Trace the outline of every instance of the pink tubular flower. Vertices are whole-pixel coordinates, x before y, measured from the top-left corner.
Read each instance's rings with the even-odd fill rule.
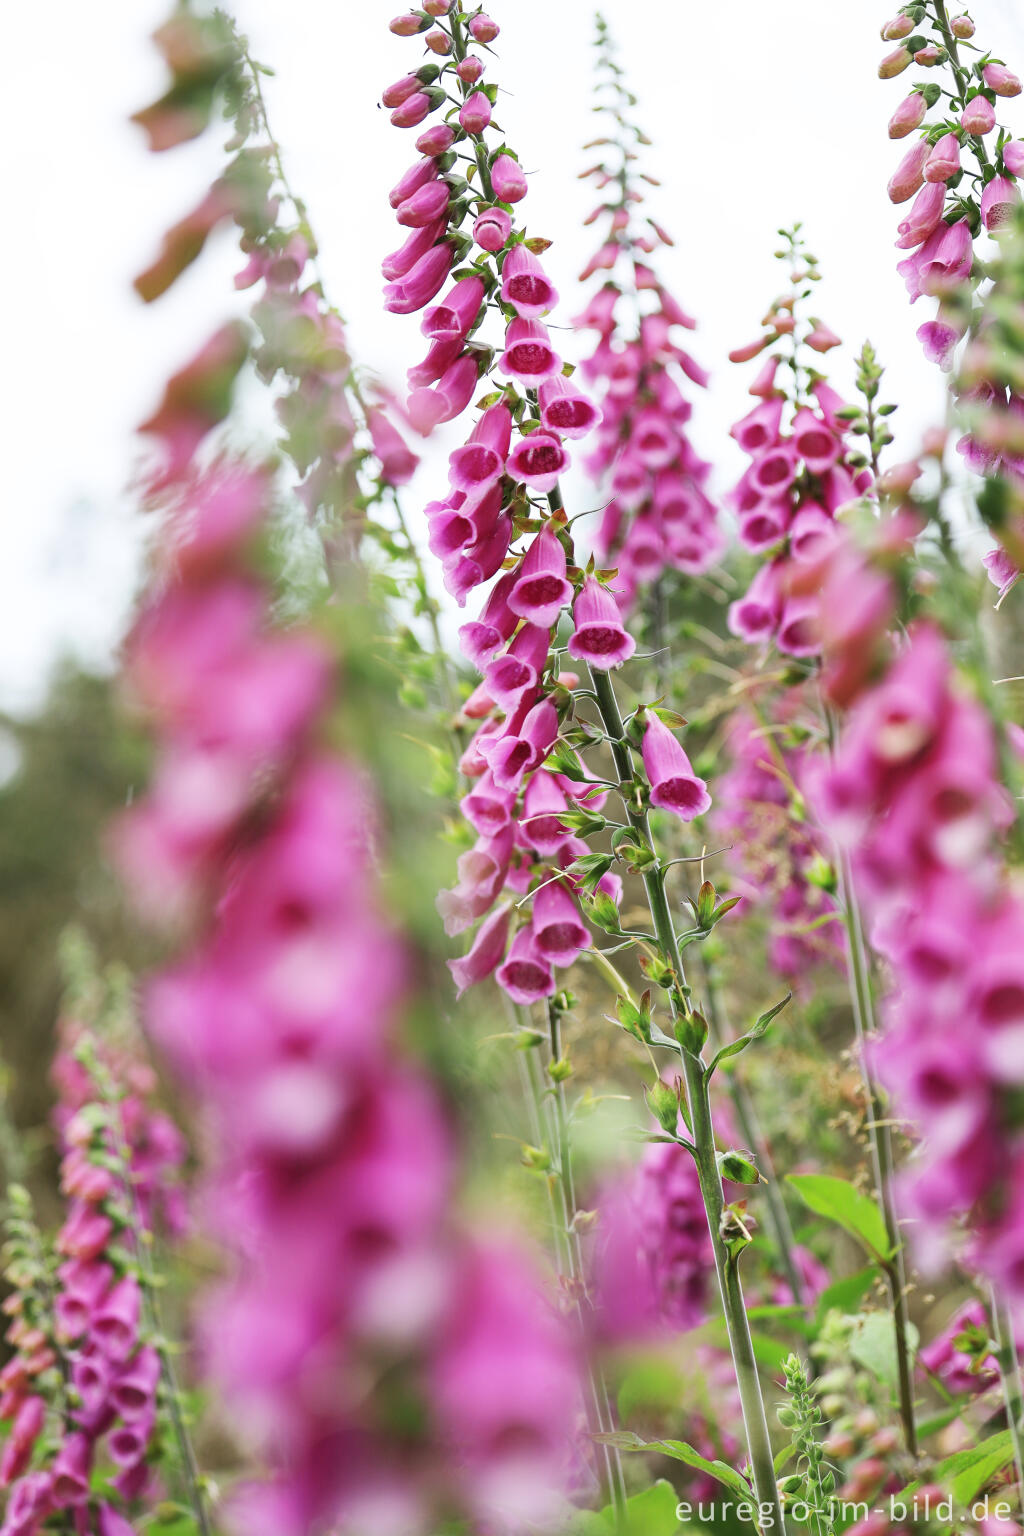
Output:
[[[410,314],[424,307],[437,294],[447,278],[452,266],[452,249],[446,243],[429,248],[399,280],[388,284],[384,289],[385,307],[389,312],[397,314]]]
[[[492,253],[502,250],[508,241],[512,226],[511,216],[503,209],[496,207],[486,209],[476,217],[473,227],[473,236],[480,248]]]
[[[433,99],[429,93],[420,91],[410,96],[389,115],[393,127],[408,128],[419,126],[433,108]]]
[[[651,805],[672,811],[684,821],[689,821],[710,809],[711,801],[706,784],[694,774],[689,759],[672,731],[653,712],[648,715],[642,748],[644,770],[651,788]]]
[[[930,146],[926,138],[916,141],[904,156],[888,184],[888,194],[891,201],[897,204],[909,200],[920,188],[924,179],[924,168],[930,153]]]
[[[500,154],[491,167],[491,182],[495,197],[501,202],[514,204],[526,196],[527,184],[525,176],[516,160],[508,154]]]
[[[445,223],[439,219],[435,224],[413,230],[401,247],[384,258],[381,264],[382,275],[391,282],[396,282],[410,272],[416,265],[418,261],[430,251],[445,232]]]
[[[416,192],[431,182],[436,182],[439,176],[439,167],[435,159],[423,158],[414,163],[403,175],[389,194],[389,201],[392,208],[396,210]]]
[[[479,618],[462,626],[459,631],[459,641],[465,655],[478,669],[482,668],[504,641],[508,640],[516,627],[519,618],[508,605],[508,596],[517,576],[517,572],[511,571],[504,574],[491,590]]]
[[[624,627],[618,606],[608,589],[592,576],[587,576],[573,606],[574,631],[568,642],[568,651],[573,658],[603,670],[622,664],[634,654],[636,642]]]
[[[560,373],[540,384],[539,395],[540,413],[543,426],[550,431],[570,439],[578,439],[587,435],[597,423],[599,413],[592,401]]]
[[[962,333],[958,328],[938,319],[919,326],[916,334],[928,359],[937,364],[944,372],[951,369],[956,347],[961,339]]]
[[[571,601],[573,590],[566,577],[566,558],[562,543],[549,523],[543,528],[530,545],[519,568],[518,578],[508,597],[509,608],[531,623],[549,629],[554,624],[562,607]]]
[[[897,265],[897,269],[904,278],[912,302],[922,295],[941,297],[952,292],[969,276],[973,260],[973,246],[969,224],[965,218],[951,225],[940,224],[915,254]]]
[[[527,1007],[555,993],[556,985],[550,964],[538,951],[535,938],[530,928],[522,928],[515,935],[507,958],[497,973],[497,980],[512,1001]]]
[[[985,136],[995,127],[995,112],[992,104],[984,95],[977,95],[967,105],[961,115],[960,122],[964,131],[975,136]]]
[[[432,125],[421,134],[415,142],[415,147],[420,154],[432,157],[436,157],[446,153],[450,149],[456,138],[455,130],[446,123],[437,123]]]
[[[535,385],[560,372],[562,363],[551,345],[548,329],[540,320],[517,318],[510,321],[506,331],[505,350],[499,361],[499,365],[505,373],[524,382],[528,386]]]
[[[921,91],[912,91],[903,101],[890,118],[888,131],[890,139],[902,138],[920,126],[927,112],[927,102]]]
[[[484,283],[479,277],[471,276],[459,280],[439,303],[426,309],[421,324],[421,330],[424,335],[438,340],[463,339],[469,332],[477,316],[484,298]]]
[[[512,419],[508,406],[502,401],[486,410],[479,420],[467,444],[454,450],[450,456],[450,482],[457,489],[469,492],[498,480],[503,471],[510,444]]]
[[[518,632],[506,651],[501,655],[492,658],[485,668],[484,680],[496,703],[508,712],[518,708],[525,695],[536,689],[547,660],[550,638],[549,628],[527,623]]]
[[[405,485],[412,479],[419,461],[417,456],[410,450],[386,413],[380,409],[372,409],[367,412],[366,420],[371,436],[374,452],[380,463],[382,477],[386,483],[395,486]]]
[[[459,997],[470,987],[479,983],[494,972],[503,958],[506,949],[511,908],[506,905],[495,909],[482,925],[476,934],[469,952],[462,958],[448,961],[447,965],[455,981]]]
[[[1015,182],[1004,176],[997,176],[986,184],[981,197],[981,214],[985,228],[990,232],[995,232],[1012,221],[1015,210],[1020,201],[1020,192]]]
[[[1003,163],[1007,172],[1014,176],[1024,176],[1024,141],[1018,140],[1011,140],[1003,146]]]
[[[483,133],[490,123],[492,114],[491,104],[486,94],[480,90],[470,95],[465,101],[459,111],[459,122],[468,134],[478,135]]]
[[[569,456],[558,436],[542,429],[520,439],[511,452],[506,463],[507,473],[514,479],[530,486],[540,493],[546,493],[554,488],[560,476],[569,465]]]
[[[928,182],[916,196],[907,216],[898,226],[899,238],[896,243],[899,249],[912,249],[922,243],[941,224],[945,201],[945,184],[941,182]]]
[[[946,183],[961,170],[960,141],[956,133],[948,133],[938,140],[932,149],[924,166],[924,180],[929,183]]]
[[[514,307],[519,317],[536,320],[553,307],[559,298],[557,292],[544,272],[541,264],[525,244],[518,244],[507,253],[502,268],[502,300]]]
[[[434,179],[421,186],[398,206],[396,214],[397,222],[402,226],[415,229],[433,226],[444,215],[448,205],[449,196],[447,184]]]
[[[412,425],[423,436],[427,436],[437,425],[454,418],[462,412],[471,400],[477,384],[478,374],[476,359],[471,356],[460,356],[442,375],[435,388],[421,388],[412,391],[407,402],[407,411]]]
[[[591,945],[591,935],[581,919],[576,901],[562,881],[545,880],[537,890],[533,898],[532,919],[532,933],[537,952],[552,965],[563,967],[571,965],[582,951]]]
[[[490,764],[495,783],[501,789],[518,793],[525,774],[539,767],[553,746],[558,734],[558,721],[556,712],[549,700],[543,699],[527,712],[521,723],[510,723],[511,727],[489,750]]]
[[[1021,94],[1022,85],[1018,76],[1003,65],[994,61],[987,64],[983,70],[983,78],[986,86],[998,96],[1007,97],[1013,97]]]

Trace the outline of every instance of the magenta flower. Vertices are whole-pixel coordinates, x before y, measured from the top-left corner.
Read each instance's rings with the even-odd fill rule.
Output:
[[[909,200],[922,186],[924,179],[924,168],[931,152],[931,147],[926,138],[915,142],[904,156],[888,184],[888,194],[891,201],[897,204]]]
[[[525,197],[527,190],[527,184],[525,176],[516,160],[508,154],[500,154],[491,167],[491,181],[495,197],[501,202],[513,204]]]
[[[995,126],[995,111],[991,102],[983,95],[977,95],[967,104],[960,117],[961,125],[965,132],[979,137],[988,134]]]
[[[1006,143],[1003,148],[1003,163],[1006,171],[1013,176],[1024,176],[1024,141],[1014,139]]]
[[[941,297],[954,291],[969,276],[973,262],[973,246],[969,224],[965,218],[951,225],[940,224],[918,251],[898,265],[897,269],[904,278],[912,302],[922,295]]]
[[[917,195],[906,218],[898,224],[899,237],[896,243],[899,249],[912,249],[920,244],[937,229],[941,222],[945,203],[945,182],[931,181],[926,184]]]
[[[456,489],[468,492],[489,484],[499,479],[504,469],[511,436],[512,418],[508,406],[501,401],[483,413],[466,445],[453,451],[450,457],[449,479]]]
[[[599,412],[590,399],[576,388],[560,373],[540,384],[539,395],[540,412],[542,425],[551,432],[570,439],[582,438],[592,430],[599,418]]]
[[[392,283],[396,283],[410,272],[425,255],[430,252],[445,231],[445,222],[439,219],[435,224],[413,230],[399,249],[385,257],[381,264],[382,275]]]
[[[384,290],[386,310],[398,314],[411,314],[427,305],[444,284],[452,265],[452,250],[448,244],[432,245],[397,281],[387,284]]]
[[[521,722],[516,715],[506,723],[506,734],[500,737],[489,750],[490,767],[497,787],[518,793],[525,774],[540,766],[553,746],[558,734],[558,718],[554,707],[548,699],[543,699],[527,711]]]
[[[479,983],[494,972],[503,958],[506,949],[511,908],[506,905],[495,909],[482,925],[474,937],[470,951],[463,958],[447,961],[448,967],[455,981],[459,997],[470,987]]]
[[[948,133],[938,140],[931,150],[924,168],[924,180],[929,183],[946,183],[961,170],[960,141],[957,133]]]
[[[440,174],[440,169],[436,160],[428,158],[422,158],[414,163],[403,175],[389,194],[389,201],[392,208],[397,211],[408,198],[428,184],[437,182]]]
[[[912,91],[903,101],[890,118],[888,131],[890,138],[902,138],[920,126],[927,112],[927,102],[921,91]]]
[[[476,217],[473,227],[473,236],[480,248],[492,253],[502,250],[508,241],[512,226],[511,216],[503,209],[495,207],[486,209]]]
[[[475,135],[482,134],[490,124],[492,113],[490,101],[484,92],[478,91],[471,94],[462,105],[459,112],[459,122],[466,132]]]
[[[532,541],[519,568],[518,578],[508,597],[509,608],[532,624],[550,630],[562,608],[572,600],[573,589],[566,577],[566,556],[561,541],[548,523]]]
[[[981,212],[984,225],[989,232],[995,232],[1012,221],[1015,212],[1020,202],[1020,193],[1016,183],[1004,176],[996,176],[985,185],[981,199]]]
[[[484,670],[484,680],[489,691],[497,704],[507,711],[517,709],[524,697],[537,689],[547,662],[550,643],[550,627],[528,622],[522,626],[504,653],[493,657]],[[511,612],[511,588],[509,594],[509,607]]]
[[[499,360],[499,365],[504,372],[531,387],[560,372],[562,363],[552,348],[547,328],[540,320],[516,318],[509,322],[506,332],[505,349]]]
[[[421,325],[423,335],[439,340],[456,340],[461,342],[470,331],[480,309],[485,293],[483,281],[478,277],[472,276],[459,280],[439,303],[426,309]]]
[[[986,87],[994,92],[997,96],[1008,97],[1013,97],[1021,94],[1022,85],[1018,76],[1000,63],[993,61],[986,64],[982,72]]]
[[[472,398],[478,379],[477,362],[472,356],[461,356],[445,370],[434,389],[422,388],[413,390],[407,402],[407,410],[411,423],[421,435],[426,436],[438,425],[461,414]]]
[[[624,627],[618,606],[608,589],[592,576],[588,576],[576,597],[573,608],[574,631],[568,642],[568,651],[573,658],[603,670],[622,664],[634,654],[636,642]]]
[[[523,801],[523,812],[520,822],[523,839],[543,858],[549,858],[557,854],[565,845],[571,834],[558,817],[569,808],[567,796],[556,775],[543,771],[533,774],[527,785]]]
[[[518,617],[508,604],[508,596],[517,578],[517,572],[511,571],[504,574],[489,592],[485,605],[478,619],[464,624],[459,630],[459,640],[464,654],[480,671],[502,644],[509,639],[517,625]]]
[[[528,1006],[554,994],[556,985],[550,963],[539,952],[531,928],[521,928],[515,935],[507,958],[496,974],[498,982],[511,999],[522,1006]]]
[[[371,436],[374,452],[380,464],[382,480],[391,485],[398,486],[406,484],[412,479],[419,461],[418,457],[410,450],[386,412],[380,409],[372,409],[367,412],[366,423]]]
[[[528,319],[537,319],[557,304],[558,293],[546,275],[540,262],[524,244],[517,244],[506,254],[502,267],[502,283],[501,294],[503,301],[513,306],[519,316]]]
[[[547,880],[537,890],[533,898],[532,919],[532,931],[537,952],[553,965],[566,966],[572,964],[579,954],[591,945],[591,935],[581,920],[577,903],[562,882]]]
[[[689,759],[672,731],[652,711],[647,718],[642,748],[644,770],[651,788],[651,805],[672,811],[684,821],[689,821],[710,809],[711,801],[706,784],[694,774]]]
[[[509,455],[506,465],[506,472],[514,479],[528,485],[538,492],[545,493],[553,489],[560,476],[569,465],[569,456],[557,435],[542,429],[520,439]]]

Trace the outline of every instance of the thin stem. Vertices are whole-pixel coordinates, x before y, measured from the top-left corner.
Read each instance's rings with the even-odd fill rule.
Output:
[[[891,1132],[882,1095],[869,1064],[868,1047],[875,1030],[873,999],[861,917],[855,893],[848,854],[843,850],[839,860],[840,896],[848,942],[850,992],[859,1056],[868,1109],[867,1126],[876,1191],[884,1222],[890,1255],[884,1267],[891,1294],[897,1365],[900,1415],[907,1452],[916,1458],[918,1451],[908,1325],[907,1290],[902,1238],[894,1207],[892,1187],[894,1163]]]
[[[795,1303],[802,1306],[807,1300],[804,1281],[794,1258],[795,1237],[775,1173],[770,1151],[753,1100],[739,1071],[734,1069],[723,1073],[739,1128],[750,1150],[755,1154],[758,1166],[766,1180],[765,1188],[769,1219],[774,1235],[776,1250]],[[699,957],[706,989],[707,1015],[712,1038],[722,1044],[728,1033],[724,1019],[716,979],[705,948],[701,945]]]
[[[706,1068],[698,1058],[681,1051],[697,1172],[709,1228],[720,1294],[740,1398],[755,1493],[764,1528],[781,1532],[785,1529],[775,1475],[771,1441],[737,1264],[724,1239],[725,1200],[717,1159]],[[672,967],[676,978],[668,993],[673,1022],[689,1015],[681,957],[666,894],[664,868],[660,860],[642,874],[652,918],[665,961]],[[610,676],[606,671],[593,671],[592,681],[621,785],[629,784],[633,776],[632,758]],[[631,824],[653,848],[647,813],[637,809],[624,788],[620,791]]]
[[[993,1288],[991,1295],[992,1314],[996,1346],[996,1357],[999,1365],[1007,1416],[1007,1422],[1013,1445],[1019,1504],[1024,1508],[1024,1393],[1013,1325],[1008,1309],[998,1292]]]

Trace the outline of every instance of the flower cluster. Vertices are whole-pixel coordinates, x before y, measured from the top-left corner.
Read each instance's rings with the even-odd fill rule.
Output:
[[[61,1147],[60,1188],[68,1206],[55,1242],[57,1267],[51,1271],[22,1195],[14,1193],[8,1245],[11,1293],[4,1308],[12,1319],[5,1336],[14,1353],[0,1376],[0,1417],[12,1420],[0,1469],[0,1482],[10,1490],[3,1530],[6,1536],[30,1536],[50,1517],[64,1510],[77,1529],[102,1536],[125,1536],[133,1529],[122,1512],[152,1498],[161,1485],[160,1396],[174,1385],[162,1385],[162,1364],[151,1321],[147,1323],[147,1270],[143,1254],[158,1219],[171,1231],[181,1230],[182,1198],[178,1179],[186,1148],[177,1128],[153,1103],[155,1080],[151,1069],[131,1047],[115,1047],[78,1019],[65,1018],[53,1075],[59,1095],[55,1116]]]
[[[912,303],[922,296],[939,300],[936,318],[921,325],[917,334],[929,358],[948,370],[954,351],[970,325],[961,304],[951,303],[975,270],[974,241],[982,229],[995,234],[1010,220],[1020,199],[1018,179],[1024,171],[1024,142],[1012,139],[997,122],[996,107],[1000,99],[1019,95],[1023,87],[1015,74],[974,43],[975,25],[966,13],[949,20],[943,7],[909,3],[882,28],[882,38],[897,43],[878,68],[884,80],[901,75],[914,63],[928,69],[947,68],[952,88],[947,90],[934,81],[919,80],[897,108],[889,122],[889,137],[900,140],[916,134],[887,186],[892,202],[911,205],[899,225],[898,249],[912,253],[898,264]],[[961,49],[979,55],[972,66],[962,60]],[[929,120],[929,113],[939,106],[941,116]]]
[[[873,593],[876,670],[843,692],[850,707],[839,749],[815,792],[821,819],[851,864],[857,893],[869,916],[871,943],[888,960],[891,976],[884,1035],[872,1051],[875,1066],[899,1114],[921,1130],[923,1142],[903,1182],[905,1203],[921,1219],[914,1229],[921,1261],[935,1263],[948,1252],[963,1216],[973,1228],[966,1259],[997,1284],[1020,1315],[1020,1256],[1024,1235],[1016,1189],[1024,1147],[1016,1109],[1024,994],[1020,965],[1024,904],[1007,884],[1000,860],[1000,837],[1012,820],[1012,807],[999,780],[997,734],[984,709],[957,684],[946,638],[929,619],[916,620],[895,655],[884,637],[893,613],[892,578],[848,547],[845,567]],[[876,548],[891,556],[917,526],[909,514],[900,514],[876,536]]]
[[[597,41],[606,78],[598,84],[607,94],[600,107],[615,126],[585,147],[602,149],[602,158],[582,175],[594,178],[603,198],[586,222],[609,221],[605,237],[581,275],[583,281],[600,271],[605,279],[574,324],[598,331],[598,346],[581,366],[587,382],[600,389],[601,419],[595,445],[584,465],[595,481],[606,480],[611,494],[594,541],[599,560],[619,567],[616,585],[623,610],[629,610],[638,588],[655,581],[667,567],[694,575],[706,570],[721,552],[722,538],[716,523],[716,509],[705,489],[711,466],[697,456],[686,432],[693,408],[680,387],[680,376],[703,389],[708,375],[672,335],[676,327],[692,329],[695,323],[660,281],[649,260],[660,245],[673,245],[671,237],[649,216],[637,227],[639,208],[645,196],[633,167],[637,145],[650,142],[626,117],[635,100],[623,86],[605,22],[597,17]]]
[[[842,949],[835,935],[836,902],[829,890],[830,872],[824,862],[823,838],[808,817],[802,789],[810,748],[796,736],[790,745],[775,735],[773,726],[763,727],[753,718],[740,712],[730,723],[728,739],[730,766],[719,779],[713,823],[715,837],[732,849],[730,863],[736,877],[734,888],[752,908],[768,902],[771,916],[770,960],[777,972],[797,980],[818,964],[842,965]]]
[[[386,91],[397,126],[417,126],[446,100],[444,83],[459,87],[463,102],[416,140],[421,156],[392,194],[399,220],[414,227],[405,249],[385,261],[386,273],[415,254],[415,263],[386,290],[387,308],[406,313],[425,310],[421,327],[432,343],[423,365],[411,371],[410,415],[426,430],[462,414],[497,350],[473,338],[491,308],[501,316],[505,341],[497,363],[509,382],[485,397],[468,443],[450,453],[449,496],[427,507],[431,549],[442,559],[447,589],[463,604],[469,592],[501,571],[478,618],[460,628],[461,647],[483,676],[465,709],[481,723],[461,759],[461,770],[473,783],[460,805],[478,840],[460,859],[458,885],[439,899],[449,933],[461,932],[489,911],[466,956],[451,965],[460,991],[493,973],[512,1000],[525,1005],[556,993],[555,969],[569,964],[592,942],[576,894],[587,846],[576,834],[601,829],[603,795],[573,752],[558,741],[573,713],[577,675],[562,672],[552,654],[553,633],[563,609],[572,604],[573,627],[566,646],[572,660],[603,671],[623,663],[635,650],[611,591],[595,574],[578,570],[557,483],[569,460],[564,440],[585,434],[597,419],[594,406],[568,383],[542,317],[558,297],[532,248],[545,246],[514,226],[514,206],[526,193],[526,182],[508,146],[489,152],[486,136],[496,86],[480,86],[484,66],[470,45],[491,41],[498,29],[479,11],[467,17],[460,1],[434,0],[423,15],[396,19],[391,30],[402,35],[425,33],[426,48],[445,63],[428,63]],[[643,726],[643,749],[652,802],[689,819],[707,809],[711,800],[671,730],[652,712]],[[506,885],[519,895],[534,890],[530,920],[509,941],[512,907],[496,904]],[[465,255],[475,241],[479,253],[438,304],[429,305],[451,268],[454,249]],[[616,903],[622,886],[607,857],[589,887]],[[519,533],[527,535],[525,549],[511,551]],[[459,228],[473,214],[472,238]]]
[[[120,823],[115,839],[123,866],[151,916],[190,922],[182,953],[149,985],[147,1015],[153,1037],[199,1098],[212,1147],[203,1196],[207,1221],[236,1264],[202,1309],[205,1366],[270,1475],[235,1492],[237,1528],[283,1536],[331,1528],[417,1531],[452,1510],[510,1528],[551,1518],[566,1483],[578,1400],[577,1363],[560,1321],[544,1302],[526,1258],[513,1247],[467,1235],[452,1220],[456,1163],[453,1127],[437,1087],[403,1046],[400,1026],[411,967],[404,943],[380,907],[374,799],[363,773],[319,740],[334,681],[328,650],[312,632],[276,626],[262,547],[273,505],[271,468],[199,447],[231,403],[228,379],[214,413],[192,414],[184,437],[158,412],[163,455],[151,478],[152,498],[163,515],[163,539],[147,599],[127,646],[128,689],[158,740],[158,760],[149,794]],[[349,441],[343,336],[334,330],[334,367],[304,371],[290,400],[308,440],[288,453],[343,497]],[[318,298],[295,292],[304,253],[253,250],[254,274],[266,283],[260,368],[268,375],[267,333],[302,323],[316,351],[331,316],[317,329]],[[175,403],[207,400],[207,348],[167,391]],[[377,420],[382,461],[393,446]]]
[[[801,569],[813,564],[836,535],[835,514],[869,487],[872,476],[864,469],[852,473],[845,404],[817,370],[801,363],[801,345],[823,355],[840,341],[817,317],[802,320],[797,307],[819,277],[816,261],[804,249],[798,226],[787,234],[787,248],[777,253],[790,263],[791,292],[773,303],[764,319],[764,334],[756,341],[729,354],[733,362],[747,362],[785,338],[791,338],[790,356],[769,355],[749,391],[759,403],[733,427],[731,435],[752,461],[728,499],[738,518],[740,541],[765,559],[747,592],[730,606],[728,620],[731,632],[752,645],[772,641],[782,653],[803,659],[820,651],[813,600],[792,589]],[[789,391],[779,380],[780,368],[791,372]]]

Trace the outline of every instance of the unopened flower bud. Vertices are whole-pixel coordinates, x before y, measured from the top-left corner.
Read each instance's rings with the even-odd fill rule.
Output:
[[[381,96],[381,104],[390,110],[399,106],[411,96],[420,91],[421,83],[417,75],[410,74],[403,77],[385,89]]]
[[[881,27],[880,37],[886,41],[894,41],[902,39],[910,35],[914,25],[911,16],[900,14]]]
[[[927,111],[927,102],[921,91],[913,91],[903,100],[890,119],[888,127],[889,137],[895,139],[904,137],[921,125]]]
[[[499,208],[490,208],[483,211],[477,218],[473,227],[473,235],[476,242],[481,248],[490,252],[496,252],[503,249],[510,235],[512,222],[508,213]]]
[[[947,55],[945,49],[933,44],[927,44],[926,46],[916,51],[913,56],[916,63],[921,66],[932,67],[945,61]]]
[[[456,74],[463,83],[474,84],[482,76],[484,67],[482,60],[475,56],[468,56],[457,64]]]
[[[909,200],[922,186],[924,179],[924,168],[931,152],[931,148],[926,138],[917,141],[905,155],[888,183],[888,194],[891,201],[898,204]]]
[[[520,200],[527,194],[527,184],[525,176],[517,161],[507,154],[499,155],[491,167],[491,181],[495,196],[501,202],[514,203]]]
[[[992,105],[985,96],[978,95],[968,103],[961,116],[961,125],[966,132],[976,136],[982,136],[990,132],[995,125],[995,113]]]
[[[466,132],[477,135],[484,132],[491,120],[492,111],[489,99],[482,91],[477,91],[467,98],[459,112],[459,121]]]
[[[878,67],[878,76],[882,79],[893,78],[903,72],[912,63],[912,56],[905,47],[900,46],[884,57]]]
[[[434,157],[445,154],[455,141],[456,133],[447,123],[436,123],[422,133],[415,142],[416,149],[423,155],[430,157]]]
[[[426,47],[437,55],[444,56],[450,53],[452,48],[452,43],[448,34],[438,27],[428,32],[424,40]]]
[[[423,9],[429,15],[436,18],[445,15],[449,12],[451,5],[451,0],[423,0]]]
[[[963,40],[971,38],[975,32],[975,25],[967,13],[951,20],[951,31],[956,38]]]
[[[1004,145],[1003,152],[1003,162],[1006,172],[1015,176],[1024,175],[1024,141],[1016,140],[1011,140]]]
[[[416,35],[427,28],[430,23],[429,17],[422,12],[413,12],[394,18],[389,25],[389,29],[394,35],[406,37]]]
[[[984,67],[983,76],[986,86],[998,96],[1011,97],[1021,94],[1022,85],[1018,76],[1001,64],[993,62]]]
[[[476,41],[483,43],[489,43],[499,36],[500,29],[497,23],[483,13],[471,19],[469,26],[469,32]]]
[[[412,95],[391,113],[390,120],[393,126],[402,128],[418,126],[425,118],[431,110],[431,97],[426,92],[418,91]]]

